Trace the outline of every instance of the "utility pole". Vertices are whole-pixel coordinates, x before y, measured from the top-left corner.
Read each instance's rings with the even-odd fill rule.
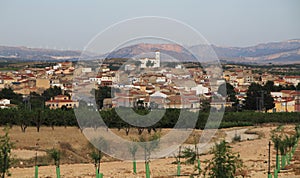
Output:
[[[270,162],[271,148],[271,141],[269,141],[269,148],[268,152],[269,150],[268,159],[268,178],[272,178],[272,176],[270,170]]]
[[[259,111],[259,97],[256,97],[256,110]]]
[[[260,90],[261,94],[260,108],[260,111],[263,111],[265,107],[264,106],[264,94],[267,92],[263,90]]]

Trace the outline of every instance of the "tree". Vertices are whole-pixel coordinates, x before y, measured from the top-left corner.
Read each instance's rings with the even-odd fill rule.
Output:
[[[205,112],[209,112],[211,108],[210,101],[211,100],[206,99],[202,101],[201,104],[201,111]]]
[[[147,138],[143,136],[141,136],[139,137],[140,145],[144,150],[145,167],[146,173],[146,178],[150,178],[150,168],[149,164],[150,162],[150,158],[152,151],[159,147],[160,137],[160,135],[156,133],[151,136]]]
[[[17,124],[21,127],[22,132],[24,132],[24,134],[27,128],[31,123],[33,116],[33,111],[25,110],[26,109],[22,109],[20,110],[18,111],[20,112],[14,112],[17,114],[15,114],[17,118],[16,120]]]
[[[14,91],[10,88],[3,88],[0,92],[0,99],[6,98],[4,99],[10,99],[12,104],[16,104],[19,105],[21,104],[23,99],[22,96],[22,95],[14,93]]]
[[[247,95],[245,103],[245,109],[250,110],[262,110],[266,111],[275,107],[274,100],[271,95],[269,91],[264,90],[264,88],[260,85],[256,83],[252,83],[249,87],[247,93],[246,93]]]
[[[4,136],[0,136],[0,174],[1,178],[4,178],[6,174],[7,175],[10,175],[8,169],[9,171],[11,160],[12,162],[11,155],[11,150],[13,146],[13,145],[10,140],[10,138],[8,134],[8,128],[5,128],[4,131],[5,131],[5,135]]]
[[[274,87],[274,82],[272,81],[267,81],[265,85],[264,84],[264,89],[267,91],[271,92],[275,92],[277,90],[275,86]]]
[[[31,92],[29,98],[28,98],[29,100],[28,101],[30,105],[30,107],[29,105],[30,109],[34,110],[35,109],[44,109],[45,99],[44,97],[34,92]]]
[[[131,154],[133,161],[133,172],[134,174],[138,173],[136,171],[136,153],[138,149],[138,146],[136,138],[135,140],[134,138],[129,146],[129,151]]]
[[[300,82],[299,82],[296,87],[296,90],[300,91]]]
[[[281,138],[276,135],[274,135],[273,133],[271,138],[274,144],[274,148],[276,151],[276,169],[279,170],[280,170],[279,157],[279,153],[278,155],[279,151],[279,146],[281,139]]]
[[[61,154],[59,150],[52,148],[54,149],[49,150],[48,153],[50,156],[54,161],[54,163],[56,167],[56,172],[57,178],[60,178],[60,158]]]
[[[93,150],[90,155],[91,159],[94,161],[95,171],[96,169],[96,173],[97,177],[96,175],[97,178],[99,174],[100,164],[100,160],[102,159],[103,155],[101,152],[102,151],[99,151]]]
[[[187,147],[182,151],[182,155],[181,157],[186,159],[185,163],[188,164],[194,164],[194,163],[196,159],[196,151],[189,147]]]
[[[43,92],[42,96],[44,97],[46,101],[51,99],[51,98],[55,96],[63,94],[62,93],[62,91],[60,87],[55,86],[50,88],[49,88]]]
[[[99,138],[94,138],[94,140],[90,143],[94,143],[93,144],[89,144],[89,146],[92,150],[90,156],[94,161],[94,163],[96,171],[96,176],[99,177],[101,173],[100,172],[100,168],[101,160],[103,157],[103,150],[107,150],[108,148],[108,142],[102,137],[97,137]],[[96,145],[93,145],[94,144]]]
[[[151,62],[151,60],[147,60],[146,65],[147,67],[151,67],[154,66],[154,62]]]
[[[39,109],[35,110],[34,109],[33,119],[33,123],[34,121],[35,125],[38,133],[40,131],[40,127],[43,125],[44,121],[44,116],[45,118],[44,114],[45,115],[43,110]]]
[[[136,67],[140,67],[141,65],[141,61],[138,60],[134,62],[134,64]]]
[[[91,91],[93,92],[91,93],[95,95],[96,104],[97,103],[99,108],[101,109],[103,106],[103,100],[106,98],[112,98],[111,87],[105,86],[99,86],[99,88],[95,90]]]
[[[222,95],[223,97],[227,97],[229,101],[235,103],[233,104],[237,104],[238,100],[237,101],[236,95],[237,93],[235,91],[233,86],[229,83],[224,83],[220,85],[218,89],[218,93]],[[226,87],[226,92],[225,90]]]
[[[231,148],[226,141],[223,140],[221,143],[215,145],[215,146],[211,151],[214,156],[211,160],[207,160],[204,162],[208,163],[203,172],[204,176],[208,175],[209,177],[214,178],[233,178],[235,175],[238,169],[242,168],[242,161],[240,158],[239,154],[233,153],[231,150]]]

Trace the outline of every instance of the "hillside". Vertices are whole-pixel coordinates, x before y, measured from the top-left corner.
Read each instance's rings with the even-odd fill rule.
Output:
[[[61,60],[59,59],[72,60],[76,59],[80,56],[81,52],[80,51],[64,50],[44,49],[37,48],[19,47],[14,47],[0,46],[0,58],[5,59],[12,59],[31,60]]]
[[[283,64],[292,63],[300,63],[300,40],[286,40],[288,41],[264,43],[248,47],[224,47],[213,45],[209,46],[205,45],[197,45],[189,47],[183,47],[176,44],[147,44],[143,43],[125,47],[117,50],[108,54],[104,54],[97,58],[130,58],[139,56],[141,54],[150,53],[160,49],[162,56],[162,60],[166,60],[173,58],[179,61],[196,61],[196,58],[188,50],[196,51],[200,56],[200,62],[211,56],[209,49],[213,49],[219,58],[219,60],[242,63],[278,63],[276,64],[285,63]],[[5,59],[37,60],[77,60],[82,52],[69,50],[67,51],[21,47],[12,47],[0,46],[0,58]]]

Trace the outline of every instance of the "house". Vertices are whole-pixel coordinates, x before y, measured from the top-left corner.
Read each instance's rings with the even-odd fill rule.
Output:
[[[168,96],[168,95],[165,94],[159,91],[158,91],[154,92],[154,93],[150,95],[150,103],[157,103],[155,104],[159,107],[157,108],[163,108],[165,105],[167,101],[166,100]]]
[[[300,112],[300,91],[290,90],[282,90],[279,92],[271,92],[271,95],[274,99],[275,107],[267,112]]]
[[[39,78],[37,79],[36,80],[36,87],[39,88],[46,89],[50,88],[50,80],[49,79],[45,79]]]
[[[2,87],[0,87],[1,88],[8,87],[6,86],[11,86],[13,82],[14,82],[18,81],[10,76],[4,75],[3,75],[1,76],[0,77],[0,85],[2,85]]]
[[[80,102],[72,100],[68,97],[70,96],[62,95],[58,95],[56,96],[50,100],[46,101],[45,104],[47,106],[51,109],[55,109],[64,107],[69,108],[71,108],[78,107],[79,103]]]
[[[1,99],[0,101],[0,105],[9,105],[10,104],[10,100],[8,99]]]
[[[11,104],[9,99],[0,99],[0,108],[2,109],[16,107],[16,105],[12,104]]]
[[[289,83],[291,83],[295,86],[299,85],[297,84],[300,83],[300,76],[284,76],[283,79],[284,80]]]
[[[196,91],[196,95],[200,95],[206,93],[210,92],[209,91],[209,88],[204,86],[201,84],[200,84],[196,86],[191,88],[192,91]]]
[[[275,101],[275,106],[272,110],[271,112],[295,112],[295,100],[292,98],[286,98],[279,100]]]

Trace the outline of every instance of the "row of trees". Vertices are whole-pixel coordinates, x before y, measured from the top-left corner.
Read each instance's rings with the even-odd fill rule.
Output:
[[[285,166],[290,163],[290,159],[291,160],[297,146],[298,141],[300,137],[300,125],[296,125],[295,129],[295,133],[293,134],[289,133],[288,135],[284,130],[285,128],[282,126],[277,127],[276,129],[272,131],[272,140],[274,144],[274,147],[276,151],[276,161],[275,174],[276,174],[281,171],[279,170],[285,169]],[[279,151],[280,153],[280,157],[279,158]],[[281,161],[280,163],[280,158],[281,157]]]
[[[55,86],[52,88],[50,88],[46,90],[41,94],[38,94],[34,92],[30,93],[30,94],[27,98],[23,98],[21,94],[18,94],[14,92],[11,88],[3,88],[0,92],[0,99],[4,99],[3,98],[11,100],[11,104],[15,104],[16,105],[20,108],[20,107],[24,109],[25,105],[30,109],[30,108],[34,109],[35,108],[39,108],[43,107],[45,101],[49,100],[54,96],[62,94],[62,91],[60,87]],[[66,95],[68,95],[67,92]]]
[[[35,109],[31,110],[19,108],[20,109],[0,109],[0,125],[4,126],[8,124],[11,127],[15,125],[20,126],[20,127],[24,133],[28,126],[35,126],[38,132],[41,126],[49,126],[53,128],[56,126],[78,126],[78,124],[73,110],[63,110],[61,109],[51,110],[47,108],[43,109]],[[252,112],[233,112],[225,113],[219,128],[224,128],[238,126],[246,126],[272,122],[275,123],[299,123],[300,121],[299,113],[266,113]],[[162,118],[152,126],[143,128],[139,127],[137,128],[141,133],[145,130],[151,131],[161,128],[173,128],[178,121],[181,112],[185,112],[183,116],[187,117],[179,122],[185,127],[194,127],[189,123],[190,117],[198,117],[195,127],[198,129],[202,129],[206,126],[209,113],[201,112],[196,116],[195,113],[185,110],[183,111],[179,109],[167,109]],[[118,128],[119,130],[124,129],[128,135],[130,129],[134,128],[132,125],[124,121],[118,114],[114,108],[109,110],[103,110],[99,112],[106,125],[110,128]],[[99,120],[97,116],[93,117],[90,116],[86,117],[86,122],[84,126],[89,127],[98,127]],[[139,110],[138,113],[147,113],[148,111]],[[210,127],[215,128],[219,125],[214,126],[211,120],[212,126]]]
[[[40,131],[40,127],[43,126],[49,126],[53,128],[54,130],[54,126],[77,126],[77,121],[75,116],[73,110],[63,110],[59,109],[55,110],[51,110],[47,108],[43,109],[37,109],[31,110],[25,109],[19,108],[21,109],[12,108],[14,109],[0,109],[0,125],[4,126],[8,124],[11,127],[15,125],[19,125],[21,129],[24,133],[25,132],[28,126],[35,126],[38,132]]]

